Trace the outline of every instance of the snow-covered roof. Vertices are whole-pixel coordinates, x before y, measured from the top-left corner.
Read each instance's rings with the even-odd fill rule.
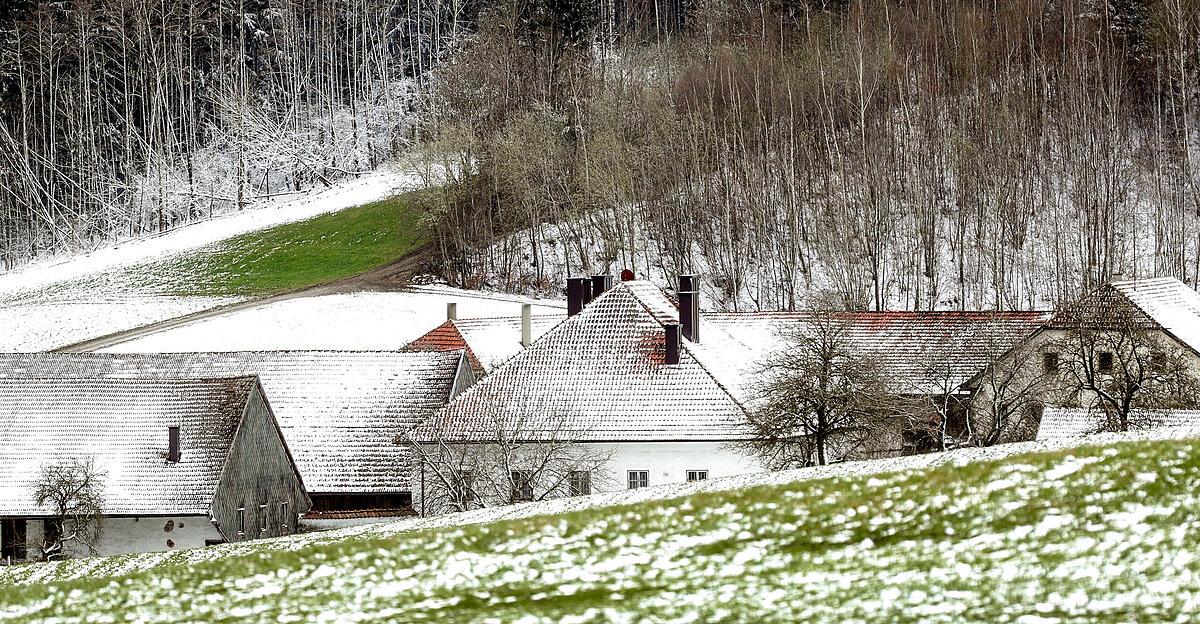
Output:
[[[509,317],[476,318],[448,320],[407,345],[404,349],[414,351],[442,351],[465,350],[473,368],[483,372],[489,372],[521,351],[521,318]],[[564,319],[564,315],[531,315],[531,339],[535,340]]]
[[[104,473],[103,493],[107,514],[207,514],[235,433],[257,380],[253,377],[201,379],[100,379],[96,378],[0,379],[0,515],[37,516],[48,512],[35,506],[31,491],[44,463],[62,459],[93,459],[96,467]],[[169,426],[180,426],[181,457],[178,463],[166,462]]]
[[[462,352],[435,353],[328,351],[262,351],[158,354],[0,354],[0,377],[100,377],[199,378],[258,374],[309,493],[396,492],[409,491],[411,477],[406,449],[391,443],[396,434],[416,425],[449,400]]]
[[[1099,417],[1086,408],[1049,408],[1044,409],[1036,439],[1040,441],[1045,440],[1080,437],[1097,433],[1099,429]],[[1130,422],[1132,428],[1137,429],[1168,428],[1190,428],[1200,425],[1200,411],[1192,410],[1145,410],[1133,415]]]
[[[641,280],[620,283],[550,330],[413,431],[414,439],[458,441],[494,438],[501,427],[509,435],[526,438],[568,437],[576,441],[628,441],[729,440],[746,438],[745,411],[739,399],[737,370],[721,359],[733,343],[722,331],[702,321],[700,345],[682,339],[679,365],[665,365],[665,323],[678,323],[678,309],[657,286]]]
[[[853,348],[876,361],[891,381],[894,391],[917,394],[936,393],[957,388],[981,370],[991,361],[1031,335],[1050,318],[1050,313],[1037,311],[995,312],[929,311],[883,311],[879,312],[842,312],[837,315],[844,323],[848,341]],[[813,319],[812,312],[752,312],[748,313],[715,313],[706,315],[709,322],[722,329],[742,346],[739,357],[749,362],[766,362],[777,350],[786,348],[788,337],[804,329]]]
[[[1168,332],[1186,346],[1200,354],[1200,293],[1175,278],[1174,277],[1114,282],[1111,286],[1151,319],[1160,327]]]

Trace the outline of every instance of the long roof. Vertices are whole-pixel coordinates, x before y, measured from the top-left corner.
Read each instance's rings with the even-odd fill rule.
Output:
[[[745,409],[741,402],[738,381],[721,357],[733,343],[718,329],[701,324],[701,345],[682,340],[680,364],[665,365],[665,323],[677,323],[678,310],[659,288],[645,281],[619,283],[573,316],[560,323],[413,431],[415,440],[466,441],[493,438],[500,432],[528,439],[568,437],[575,441],[629,441],[730,440],[746,438]]]
[[[882,311],[878,312],[839,312],[835,314],[844,325],[848,344],[858,352],[874,360],[887,375],[894,392],[919,394],[938,393],[955,390],[992,361],[1037,331],[1050,317],[1052,313],[1040,311]],[[753,312],[749,313],[718,313],[706,315],[710,322],[725,331],[743,346],[741,359],[764,362],[780,349],[786,349],[789,336],[802,331],[813,321],[814,312]]]
[[[113,379],[60,377],[51,379],[0,379],[0,515],[35,516],[50,512],[33,504],[33,486],[44,465],[62,459],[92,459],[96,468],[103,472],[103,495],[106,514],[207,514],[238,426],[257,381],[254,377],[195,379]],[[169,426],[179,426],[182,452],[178,463],[166,462]]]
[[[473,368],[478,371],[489,372],[521,351],[521,317],[490,317],[448,320],[408,344],[404,350],[417,351],[442,351],[465,350]],[[566,317],[561,315],[536,315],[531,317],[531,340],[536,340]]]
[[[1044,410],[1040,423],[1036,439],[1043,440],[1062,438],[1080,437],[1097,433],[1099,429],[1099,417],[1085,408],[1055,408],[1049,407]],[[1200,410],[1143,410],[1136,413],[1130,423],[1140,429],[1186,427],[1200,427]]]
[[[449,401],[462,352],[257,351],[153,354],[0,354],[0,377],[23,377],[200,378],[258,374],[309,493],[397,492],[410,491],[411,475],[407,450],[391,443],[395,435],[416,425]]]

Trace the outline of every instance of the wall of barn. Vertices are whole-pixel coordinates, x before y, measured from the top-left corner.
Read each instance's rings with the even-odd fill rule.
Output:
[[[234,440],[213,501],[212,513],[221,531],[229,542],[277,536],[294,532],[298,524],[298,515],[308,511],[311,503],[287,454],[285,444],[259,386],[248,400],[245,414]]]
[[[93,551],[79,544],[67,543],[66,552],[71,559],[91,556],[108,556],[133,553],[166,551],[204,546],[209,543],[222,541],[222,537],[206,515],[183,515],[168,517],[104,517],[101,537]],[[45,529],[45,519],[29,518],[26,522],[26,561],[39,561],[41,556],[41,544]],[[9,537],[0,533],[0,540],[5,540]]]

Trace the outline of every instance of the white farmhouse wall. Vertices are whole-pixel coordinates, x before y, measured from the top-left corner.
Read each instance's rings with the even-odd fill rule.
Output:
[[[649,486],[686,482],[687,470],[707,470],[709,479],[759,472],[766,470],[756,458],[733,448],[731,444],[716,442],[622,442],[618,443],[598,443],[584,445],[600,452],[612,454],[606,468],[608,480],[594,480],[593,487],[596,491],[612,491],[628,489],[627,471],[644,470],[649,472]]]
[[[127,553],[164,551],[205,546],[205,540],[222,540],[221,535],[206,516],[178,516],[174,517],[122,517],[105,519],[101,538],[96,548],[98,556],[106,556]]]

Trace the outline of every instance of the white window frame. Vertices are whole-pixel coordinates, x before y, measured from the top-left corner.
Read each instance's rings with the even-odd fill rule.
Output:
[[[709,469],[690,469],[685,472],[686,482],[694,482],[707,480],[709,475]]]
[[[591,471],[581,470],[573,470],[568,473],[568,496],[585,496],[593,493],[591,476]],[[585,487],[576,487],[580,485]]]
[[[627,473],[627,481],[628,489],[640,489],[650,486],[650,470],[629,470]],[[638,479],[635,483],[635,475],[639,475]]]

